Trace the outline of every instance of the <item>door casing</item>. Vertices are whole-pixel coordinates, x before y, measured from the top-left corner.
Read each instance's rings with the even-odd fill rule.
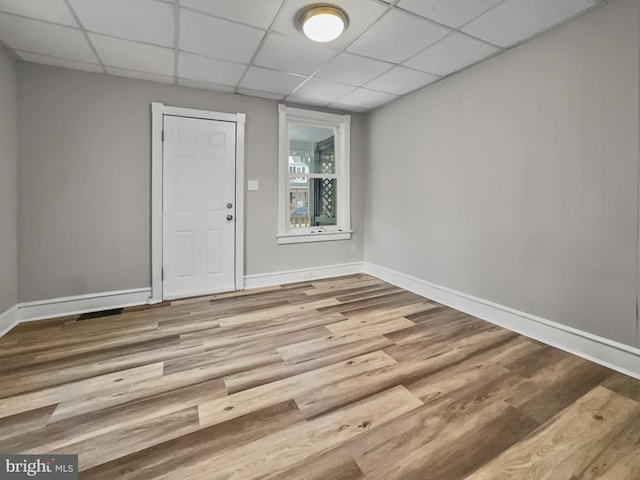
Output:
[[[163,301],[162,282],[162,266],[163,214],[162,210],[163,194],[163,144],[162,139],[163,119],[164,115],[178,116],[202,119],[236,122],[236,145],[235,226],[235,290],[242,290],[244,286],[244,188],[245,126],[246,116],[243,112],[235,114],[168,106],[154,101],[151,105],[152,121],[151,216],[151,295],[148,303],[157,303]]]

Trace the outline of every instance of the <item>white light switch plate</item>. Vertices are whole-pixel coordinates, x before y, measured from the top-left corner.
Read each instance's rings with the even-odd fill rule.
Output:
[[[258,191],[259,189],[259,181],[257,180],[248,180],[248,190],[251,191]]]

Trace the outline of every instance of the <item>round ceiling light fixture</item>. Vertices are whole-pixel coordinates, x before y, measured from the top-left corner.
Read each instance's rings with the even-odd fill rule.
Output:
[[[300,21],[300,26],[304,34],[310,39],[314,41],[323,43],[331,41],[339,37],[347,26],[347,16],[345,12],[338,7],[331,5],[314,5],[301,10]]]

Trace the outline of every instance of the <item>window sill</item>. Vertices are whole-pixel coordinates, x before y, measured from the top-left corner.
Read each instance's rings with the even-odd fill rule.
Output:
[[[304,243],[341,240],[350,240],[351,238],[352,231],[341,231],[337,232],[321,232],[315,233],[293,234],[283,234],[277,236],[277,243],[280,245],[287,244]]]

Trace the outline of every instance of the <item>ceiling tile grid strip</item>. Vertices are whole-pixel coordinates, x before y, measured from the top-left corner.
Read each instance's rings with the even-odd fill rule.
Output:
[[[177,85],[178,81],[178,62],[179,56],[180,20],[180,0],[174,0],[174,74],[173,83]]]
[[[324,45],[305,38],[296,24],[298,13],[314,1],[304,0],[136,0],[0,0],[0,45],[20,60],[161,82],[351,111],[367,111],[486,60],[606,3],[608,0],[458,0],[454,2],[439,0],[331,0],[350,17],[343,35]]]

